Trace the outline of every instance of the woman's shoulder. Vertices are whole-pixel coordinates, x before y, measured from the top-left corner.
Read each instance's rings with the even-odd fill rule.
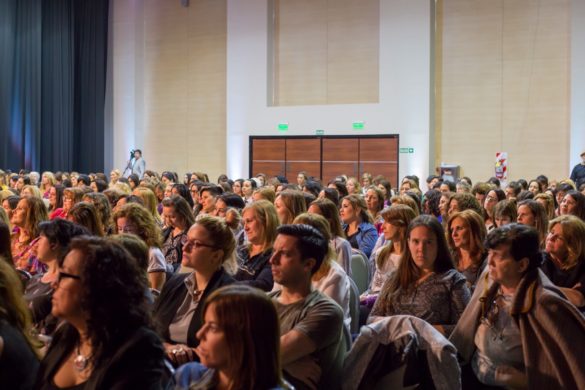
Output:
[[[464,283],[466,280],[465,276],[454,268],[448,270],[438,274],[437,273],[437,277],[441,282],[449,284],[453,284]]]
[[[175,390],[189,389],[192,384],[197,383],[203,380],[207,381],[211,379],[210,376],[213,376],[213,371],[208,368],[197,362],[193,362],[182,365],[178,368],[175,374],[176,386]]]

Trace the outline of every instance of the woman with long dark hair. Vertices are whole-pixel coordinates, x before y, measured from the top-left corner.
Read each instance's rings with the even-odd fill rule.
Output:
[[[407,234],[408,249],[404,253],[397,270],[385,283],[371,311],[369,321],[375,321],[377,317],[388,316],[400,314],[412,315],[421,318],[437,328],[441,332],[446,335],[450,334],[470,299],[470,292],[467,286],[465,277],[455,270],[446,240],[444,230],[436,218],[425,215],[421,215],[413,220],[408,227]]]
[[[71,241],[70,250],[60,263],[52,301],[52,314],[66,321],[55,332],[50,348],[42,362],[36,382],[36,389],[74,388],[95,389],[131,388],[136,389],[151,389],[160,388],[164,353],[159,337],[152,329],[145,292],[147,287],[146,280],[136,261],[120,244],[103,238],[79,237]]]

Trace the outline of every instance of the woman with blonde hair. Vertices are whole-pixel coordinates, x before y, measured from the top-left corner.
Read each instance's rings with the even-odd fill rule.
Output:
[[[182,273],[174,274],[164,286],[154,308],[154,319],[160,334],[163,340],[167,356],[176,366],[196,359],[197,354],[196,347],[200,344],[195,335],[204,325],[203,304],[208,296],[213,292],[221,287],[235,282],[232,276],[237,270],[237,264],[234,256],[236,244],[235,239],[230,229],[222,219],[206,215],[201,217],[189,230],[187,241],[183,249],[182,265],[194,270],[190,273]]]
[[[161,216],[158,211],[158,201],[153,191],[145,187],[138,186],[133,190],[132,194],[137,196],[141,198],[144,203],[144,207],[150,212],[158,226],[161,228],[163,227],[163,222]]]
[[[54,175],[51,171],[46,171],[42,173],[41,180],[40,190],[44,199],[48,199],[49,197],[49,190],[56,184],[56,180]]]
[[[276,198],[274,203],[280,223],[281,224],[291,224],[296,216],[306,212],[307,208],[304,196],[302,192],[294,190],[283,190]]]
[[[117,169],[115,169],[110,172],[110,181],[108,185],[109,188],[113,188],[118,181],[118,179],[122,176],[120,171]]]
[[[369,258],[378,238],[378,234],[371,216],[367,210],[367,205],[361,196],[357,195],[348,195],[342,199],[340,214],[341,219],[344,224],[344,232],[349,242],[352,247],[361,251]]]
[[[359,195],[363,192],[362,191],[359,181],[354,177],[349,177],[347,180],[345,185],[347,190],[348,195]]]
[[[32,335],[33,328],[31,314],[22,295],[22,282],[12,266],[0,258],[0,375],[2,387],[8,389],[29,389],[33,386],[39,366],[39,344]]]
[[[536,195],[535,194],[534,200],[540,203],[544,207],[545,211],[546,214],[549,220],[551,220],[555,218],[555,204],[554,197],[549,194],[545,193],[540,193]]]
[[[283,379],[281,370],[280,331],[278,317],[273,302],[259,290],[244,285],[230,285],[217,290],[210,295],[203,306],[203,325],[196,335],[199,342],[196,352],[202,363],[191,363],[184,365],[177,370],[177,390],[212,388],[223,389],[262,390],[277,390],[291,388]]]
[[[34,185],[26,185],[22,188],[21,193],[20,192],[21,197],[35,197],[39,198],[44,199],[42,194],[38,187]]]
[[[168,267],[161,249],[162,240],[161,231],[155,222],[150,212],[140,205],[136,203],[127,203],[115,212],[113,216],[115,234],[134,234],[141,238],[149,247],[149,256],[148,277],[150,288],[160,291],[165,283],[167,271],[171,271],[171,267]]]
[[[34,253],[34,248],[39,236],[39,223],[48,220],[47,210],[42,199],[35,197],[24,198],[20,199],[17,206],[12,215],[11,224],[17,228],[14,232],[11,238],[11,251],[16,268],[24,270],[33,274],[44,272],[45,268],[43,264],[39,263]]]
[[[259,200],[245,207],[242,213],[243,226],[247,241],[242,245],[237,248],[238,271],[233,277],[238,281],[266,291],[271,291],[273,287],[273,281],[271,267],[269,261],[272,254],[272,246],[276,237],[276,230],[279,226],[279,222],[276,209],[273,204],[265,200]]]
[[[549,232],[546,239],[545,252],[545,256],[541,269],[554,284],[558,286],[569,300],[576,306],[582,309],[585,305],[585,222],[578,218],[572,215],[562,215],[550,221],[549,228]]]
[[[475,287],[476,282],[486,265],[487,253],[484,246],[484,241],[487,235],[487,230],[482,217],[473,210],[469,209],[462,211],[453,213],[450,217],[448,223],[448,244],[452,254],[456,268],[461,273],[466,277],[468,286],[472,292]]]
[[[331,235],[330,245],[332,246],[336,254],[335,258],[338,263],[350,277],[352,276],[351,265],[352,248],[349,242],[345,238],[345,234],[343,230],[339,214],[339,211],[335,203],[328,199],[317,199],[310,204],[308,212],[321,215],[328,221],[330,229]]]

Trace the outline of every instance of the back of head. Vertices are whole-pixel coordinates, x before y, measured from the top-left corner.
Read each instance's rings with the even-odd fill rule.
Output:
[[[87,235],[90,233],[86,228],[70,221],[59,218],[49,221],[45,221],[39,224],[39,234],[45,236],[51,244],[56,244],[61,257],[65,254],[72,239],[78,236]]]
[[[282,221],[285,222],[292,222],[296,216],[306,211],[306,204],[304,196],[302,192],[293,190],[285,190],[280,193],[278,197],[284,204],[289,214],[290,221]]]
[[[319,269],[324,259],[328,252],[329,244],[328,242],[318,230],[311,226],[302,224],[296,225],[283,225],[279,227],[277,231],[278,235],[284,235],[296,238],[297,240],[297,246],[301,255],[302,260],[315,259],[315,264],[311,272],[312,275]]]
[[[223,330],[229,350],[228,357],[228,369],[239,381],[239,388],[246,389],[265,389],[274,388],[282,384],[280,365],[280,333],[278,317],[274,305],[268,296],[260,290],[244,285],[233,284],[214,291],[205,302],[203,313],[211,309],[215,312],[219,327]]]
[[[537,268],[539,266],[541,259],[539,243],[539,236],[537,232],[534,228],[516,223],[512,223],[495,229],[489,232],[486,241],[486,245],[488,249],[496,249],[502,245],[509,246],[509,252],[516,262],[528,257],[529,263],[527,271]]]
[[[102,225],[95,207],[93,203],[85,202],[79,202],[72,207],[68,214],[68,218],[70,218],[76,223],[84,227],[93,235],[99,236],[103,236],[105,232]]]
[[[149,249],[145,242],[137,236],[133,234],[117,234],[119,235],[114,235],[108,238],[120,244],[133,256],[137,263],[140,269],[146,272],[148,267],[149,259]]]
[[[310,204],[314,205],[319,208],[320,212],[325,218],[329,222],[331,234],[335,237],[345,237],[345,234],[341,225],[341,221],[339,216],[339,212],[337,204],[328,199],[317,199]]]

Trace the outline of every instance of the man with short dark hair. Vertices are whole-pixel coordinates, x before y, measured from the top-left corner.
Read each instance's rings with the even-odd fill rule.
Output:
[[[142,157],[142,151],[139,149],[135,149],[133,152],[133,156],[128,162],[128,164],[124,172],[124,177],[128,177],[132,174],[136,174],[140,179],[142,179],[145,171],[146,165],[145,161]]]
[[[283,225],[278,228],[278,234],[273,246],[273,254],[270,260],[274,281],[282,286],[282,290],[276,292],[271,295],[279,316],[281,327],[281,352],[283,369],[287,380],[293,384],[296,389],[321,389],[338,388],[345,349],[343,334],[343,312],[337,304],[317,290],[312,289],[311,277],[320,267],[329,249],[327,240],[313,227],[306,225]]]

